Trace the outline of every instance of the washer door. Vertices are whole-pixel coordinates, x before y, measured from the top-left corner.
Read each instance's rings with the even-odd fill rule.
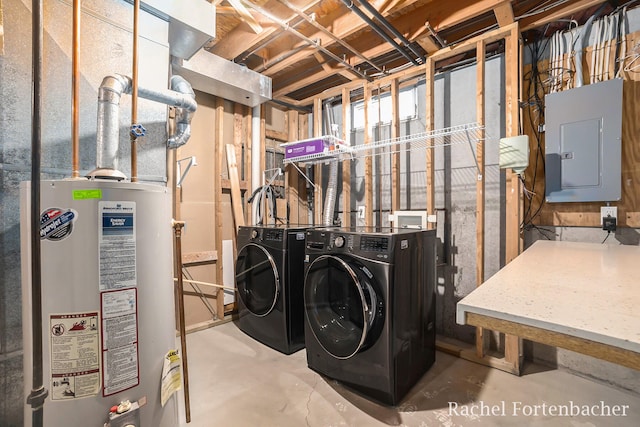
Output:
[[[235,278],[239,296],[244,304],[250,312],[257,316],[261,317],[265,316],[271,312],[276,304],[280,290],[279,275],[273,257],[261,246],[251,243],[249,243],[240,250],[237,257]]]
[[[307,321],[316,338],[325,351],[339,359],[349,359],[372,342],[371,332],[374,328],[374,324],[378,324],[384,319],[376,319],[383,316],[382,299],[376,294],[372,274],[362,265],[336,256],[324,255],[314,260],[309,267],[305,280],[304,293]]]

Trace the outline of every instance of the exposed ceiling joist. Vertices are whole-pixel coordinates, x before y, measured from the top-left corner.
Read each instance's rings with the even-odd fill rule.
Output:
[[[504,1],[496,6],[493,10],[497,21],[499,26],[502,27],[512,24],[514,21],[514,15],[512,6],[510,1]]]

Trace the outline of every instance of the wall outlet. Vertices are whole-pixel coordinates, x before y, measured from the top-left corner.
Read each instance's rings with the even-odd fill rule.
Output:
[[[617,222],[617,207],[611,206],[602,206],[601,209],[601,223],[599,224],[603,225],[603,218],[609,217],[614,218],[615,218]]]
[[[357,215],[358,219],[364,219],[365,217],[365,206],[363,205],[357,207]]]

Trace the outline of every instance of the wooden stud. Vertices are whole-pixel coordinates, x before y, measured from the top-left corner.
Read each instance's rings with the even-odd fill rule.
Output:
[[[399,146],[395,144],[392,149],[393,153],[391,157],[391,208],[394,213],[400,210],[401,197],[400,164],[400,159]],[[391,139],[394,140],[400,136],[400,124],[399,101],[399,83],[398,79],[394,79],[391,83],[392,124],[391,127]]]
[[[434,85],[435,63],[431,57],[428,57],[426,63],[426,125],[426,133],[435,130],[434,104]],[[428,215],[435,215],[435,156],[434,149],[426,149],[426,206]],[[435,229],[435,224],[429,222],[428,229]]]
[[[266,168],[266,108],[265,104],[262,104],[260,110],[260,137],[261,145],[262,149],[260,153],[260,161],[261,181],[260,185],[265,185],[266,183],[264,175],[264,172]],[[266,212],[263,218],[263,224],[267,223],[266,222],[267,216],[267,201],[263,199],[262,212]]]
[[[241,198],[241,194],[239,182],[238,169],[235,146],[232,144],[226,144],[226,153],[228,173],[231,186],[231,199],[236,233],[234,233],[234,237],[240,226],[244,226],[244,213]],[[236,243],[234,238],[234,245]]]
[[[481,129],[479,137],[476,143],[476,155],[478,167],[478,174],[476,184],[476,286],[480,286],[484,281],[485,247],[485,167],[484,142],[485,132]],[[485,126],[485,61],[486,47],[484,41],[480,40],[477,44],[476,54],[477,58],[476,89],[476,121],[481,126]],[[483,328],[476,328],[476,353],[479,358],[484,357],[488,349],[488,337]]]
[[[215,101],[215,126],[216,162],[214,191],[215,211],[216,213],[214,221],[216,225],[215,239],[216,249],[217,253],[222,253],[223,220],[222,201],[222,175],[224,152],[224,99],[217,97]],[[223,292],[219,291],[216,298],[216,311],[218,319],[224,319],[224,297]],[[223,267],[222,262],[216,262],[216,282],[222,282],[223,274]]]
[[[299,214],[300,212],[300,192],[299,185],[302,178],[296,168],[289,164],[285,168],[286,198],[290,208],[290,222],[297,224],[301,223]],[[299,113],[294,110],[287,111],[288,121],[288,129],[289,143],[298,140],[298,123]]]
[[[519,52],[520,36],[517,22],[510,29],[510,35],[505,39],[506,47],[505,59],[506,93],[505,98],[507,103],[506,114],[506,137],[517,136],[519,132],[519,81],[520,77],[519,68]],[[514,259],[521,252],[522,242],[519,228],[522,215],[521,186],[518,176],[510,170],[506,170],[506,194],[505,243],[505,262],[507,263]],[[512,335],[505,335],[505,360],[514,366],[514,371],[520,372],[523,360],[522,347],[522,339]]]
[[[322,172],[322,164],[319,163],[314,166],[315,171],[313,181],[315,185],[313,210],[314,214],[314,224],[318,225],[322,224],[323,210]],[[323,135],[322,122],[322,98],[315,98],[314,101],[313,113],[314,117],[313,130],[313,134],[315,137],[319,137]]]
[[[342,177],[343,181],[342,190],[343,208],[342,227],[351,227],[351,161],[346,161],[342,163]],[[350,95],[350,90],[343,87],[342,94],[342,139],[349,144],[351,122],[350,121],[351,106]]]
[[[244,181],[246,184],[247,191],[251,191],[253,187],[252,186],[252,151],[251,146],[253,139],[253,133],[260,131],[257,129],[253,129],[253,109],[247,109],[247,112],[245,116],[245,120],[247,132],[246,137],[246,141],[244,153],[244,169],[243,167]],[[248,205],[245,213],[245,224],[253,224],[252,210]],[[250,192],[246,198],[247,200],[251,196]],[[249,205],[246,200],[245,204]]]
[[[372,156],[366,156],[365,161],[365,193],[364,197],[365,219],[365,226],[373,226],[373,177]],[[372,86],[367,82],[364,86],[364,144],[371,144],[371,139],[369,117],[369,111],[372,93]]]

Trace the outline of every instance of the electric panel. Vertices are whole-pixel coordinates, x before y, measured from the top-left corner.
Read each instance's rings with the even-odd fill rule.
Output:
[[[610,80],[546,95],[545,100],[546,133],[545,154],[546,202],[571,202],[612,201],[619,200],[621,196],[621,144],[623,83],[621,79]]]

